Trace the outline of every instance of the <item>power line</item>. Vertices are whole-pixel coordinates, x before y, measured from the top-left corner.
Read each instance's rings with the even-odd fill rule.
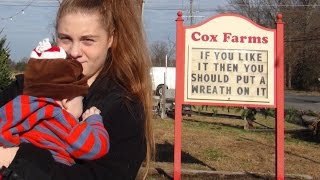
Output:
[[[10,4],[24,4],[29,2],[29,0],[23,0],[25,1],[19,0],[1,0],[1,3]],[[54,3],[59,2],[60,4],[60,1],[58,0],[37,0],[37,3]]]
[[[295,4],[288,5],[280,4],[268,5],[258,4],[260,5],[255,5],[253,6],[266,7],[320,7],[320,5],[319,4],[309,5],[293,5]],[[248,4],[229,4],[227,5],[232,5],[242,7],[246,7],[250,5]]]
[[[4,1],[0,2],[0,6],[15,6],[19,7],[23,6],[24,8],[12,15],[7,17],[0,17],[0,20],[3,20],[12,19],[20,14],[24,14],[24,10],[28,8],[29,7],[52,7],[54,8],[59,7],[60,2],[59,0],[51,1],[53,0],[41,0],[37,2],[41,3],[45,3],[48,5],[42,4],[31,4],[36,0],[33,0],[27,4],[16,4],[19,2],[15,2],[11,0],[12,1]],[[171,7],[169,8],[165,7],[161,7],[151,6],[149,5],[155,4],[159,4],[161,3],[157,3],[151,2],[153,3],[148,3],[144,8],[144,10],[149,11],[176,11],[183,10],[185,11],[187,9],[176,8],[172,7],[172,4],[170,5]],[[194,20],[192,16],[194,12],[218,12],[221,11],[214,8],[200,8],[200,7],[195,11],[192,8],[192,0],[190,0],[190,15],[187,17],[191,17],[191,21]],[[316,4],[312,5],[260,5],[258,6],[265,7],[276,7],[274,6],[281,7],[320,7],[320,5]],[[223,11],[228,12],[238,12],[241,10],[231,9],[223,9]],[[230,5],[243,6],[247,6],[249,5],[243,4],[227,4]],[[252,9],[254,10],[248,10],[251,12],[256,12],[258,11],[261,12],[265,10],[256,10]],[[294,11],[303,11],[300,9],[291,9]],[[51,4],[55,2],[58,2],[59,4]],[[181,4],[175,4],[173,5],[181,6]],[[183,2],[182,5],[183,7]]]
[[[28,6],[29,7],[60,7],[57,5],[45,5],[37,4],[33,4]],[[27,5],[17,4],[1,4],[1,3],[0,1],[0,6],[9,6],[16,7],[14,6],[18,7],[25,6]]]
[[[31,4],[36,0],[34,0],[30,1],[27,5],[24,5],[24,8],[21,9],[21,10],[14,14],[10,16],[6,17],[1,17],[0,20],[5,20],[10,19],[11,20],[16,16],[20,14],[24,14],[25,9],[27,9],[30,5],[31,7]]]
[[[260,4],[254,6],[265,7],[320,7],[320,5],[319,4],[309,5],[280,5],[282,4],[267,5]],[[50,7],[58,7],[59,5],[53,2],[56,2],[60,3],[60,1],[59,0],[51,1],[53,0],[49,0],[47,1],[44,0],[36,2],[39,3],[48,3],[53,5],[44,5],[34,4],[30,6],[37,7],[47,6]],[[145,7],[152,7],[154,5],[161,5],[165,6],[170,5],[171,7],[174,6],[181,7],[185,4],[167,4],[151,2],[152,3],[147,3],[146,2]],[[0,6],[25,6],[24,4],[20,4],[17,2],[7,1],[9,2],[2,2],[4,1],[0,2]],[[225,4],[229,6],[231,5],[241,7],[245,7],[250,6],[247,4]]]
[[[194,11],[192,12],[222,12],[220,11],[227,12],[239,12],[243,10],[231,9],[222,9],[206,8],[202,8]],[[187,11],[186,9],[174,8],[148,8],[148,7],[143,10],[150,11],[177,11],[181,10],[183,11]],[[249,9],[251,10],[244,10],[247,12],[269,12],[269,10]],[[306,10],[296,9],[287,9],[284,11],[292,11],[296,12],[301,11],[299,12],[304,11]]]
[[[172,8],[157,6],[159,7],[153,6],[148,5],[150,4],[146,4],[145,6],[145,10],[146,9],[154,10],[152,9],[159,10],[180,10],[185,8],[181,8],[181,5],[176,4],[174,5],[170,5],[171,7],[174,6],[180,6],[180,8]],[[260,5],[260,7],[294,7],[292,8],[299,7],[320,7],[320,5],[285,5]],[[33,5],[29,5],[29,7],[59,7],[59,5],[54,4],[50,5],[32,4]],[[6,4],[2,2],[0,2],[0,6],[25,6],[27,5],[19,4]],[[217,10],[214,8],[197,8],[200,10],[204,11],[208,11]],[[243,5],[239,5],[237,6],[241,6]]]
[[[149,11],[180,11],[178,10],[186,11],[185,9],[177,8],[172,8],[154,7],[145,7],[144,10]],[[198,9],[195,11],[193,12],[218,12],[222,11],[217,9],[211,8],[200,8],[202,9]],[[28,7],[45,7],[52,8],[56,8],[59,6],[53,5],[32,5]],[[249,10],[245,10],[248,12],[269,12],[269,10],[256,10],[253,9]],[[238,12],[242,10],[230,9],[221,9],[225,12]],[[291,9],[291,11],[303,11],[305,10],[297,9]],[[20,5],[13,5],[16,6],[22,6]],[[288,9],[284,10],[287,11],[288,11]],[[1,3],[0,5],[1,7]]]

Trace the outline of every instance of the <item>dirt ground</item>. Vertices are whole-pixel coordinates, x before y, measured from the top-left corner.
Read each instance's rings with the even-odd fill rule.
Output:
[[[185,117],[183,121],[182,138],[182,170],[191,170],[193,173],[186,171],[182,173],[182,179],[274,179],[275,169],[275,134],[271,131],[266,132],[246,130],[243,129],[244,120],[216,117],[208,117],[196,115],[192,115],[192,117]],[[288,179],[307,179],[311,176],[314,179],[320,179],[320,138],[307,131],[293,131],[285,134],[285,173]],[[149,177],[146,179],[172,179],[174,139],[174,119],[168,118],[163,120],[159,118],[154,120],[156,145],[157,151],[155,162],[153,162]],[[260,120],[260,123],[270,126],[274,125],[274,119],[268,118]],[[285,123],[286,130],[299,128],[300,127],[289,123]],[[199,173],[194,173],[193,170],[200,170],[205,172]],[[224,172],[227,174],[215,173],[217,174],[207,172]]]

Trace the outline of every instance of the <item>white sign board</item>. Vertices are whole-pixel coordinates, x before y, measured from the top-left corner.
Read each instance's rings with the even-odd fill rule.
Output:
[[[241,17],[231,16],[222,16],[207,21],[203,24],[194,27],[186,28],[185,36],[185,46],[186,44],[185,58],[184,102],[203,102],[216,103],[268,105],[274,105],[275,77],[275,31],[258,26],[251,22]]]

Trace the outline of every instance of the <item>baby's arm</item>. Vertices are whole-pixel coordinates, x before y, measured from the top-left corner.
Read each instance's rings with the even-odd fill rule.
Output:
[[[70,153],[72,157],[79,159],[96,159],[103,156],[108,152],[109,148],[109,136],[106,129],[105,129],[100,111],[96,107],[92,107],[86,111],[83,115],[83,119],[86,119],[79,123],[74,127],[69,135],[65,141],[70,145],[66,150]]]

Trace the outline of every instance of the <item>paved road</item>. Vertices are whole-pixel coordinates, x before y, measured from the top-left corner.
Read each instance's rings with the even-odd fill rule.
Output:
[[[298,110],[311,110],[315,112],[319,112],[320,114],[320,96],[311,96],[301,95],[297,95],[291,92],[285,92],[285,107],[288,108],[292,107]],[[174,98],[174,95],[175,91],[171,89],[167,89],[169,90],[166,90],[167,98]]]
[[[292,107],[293,108],[301,110],[311,110],[315,112],[319,112],[320,114],[320,96],[310,96],[300,95],[296,95],[292,93],[285,93],[285,107],[288,108]]]

